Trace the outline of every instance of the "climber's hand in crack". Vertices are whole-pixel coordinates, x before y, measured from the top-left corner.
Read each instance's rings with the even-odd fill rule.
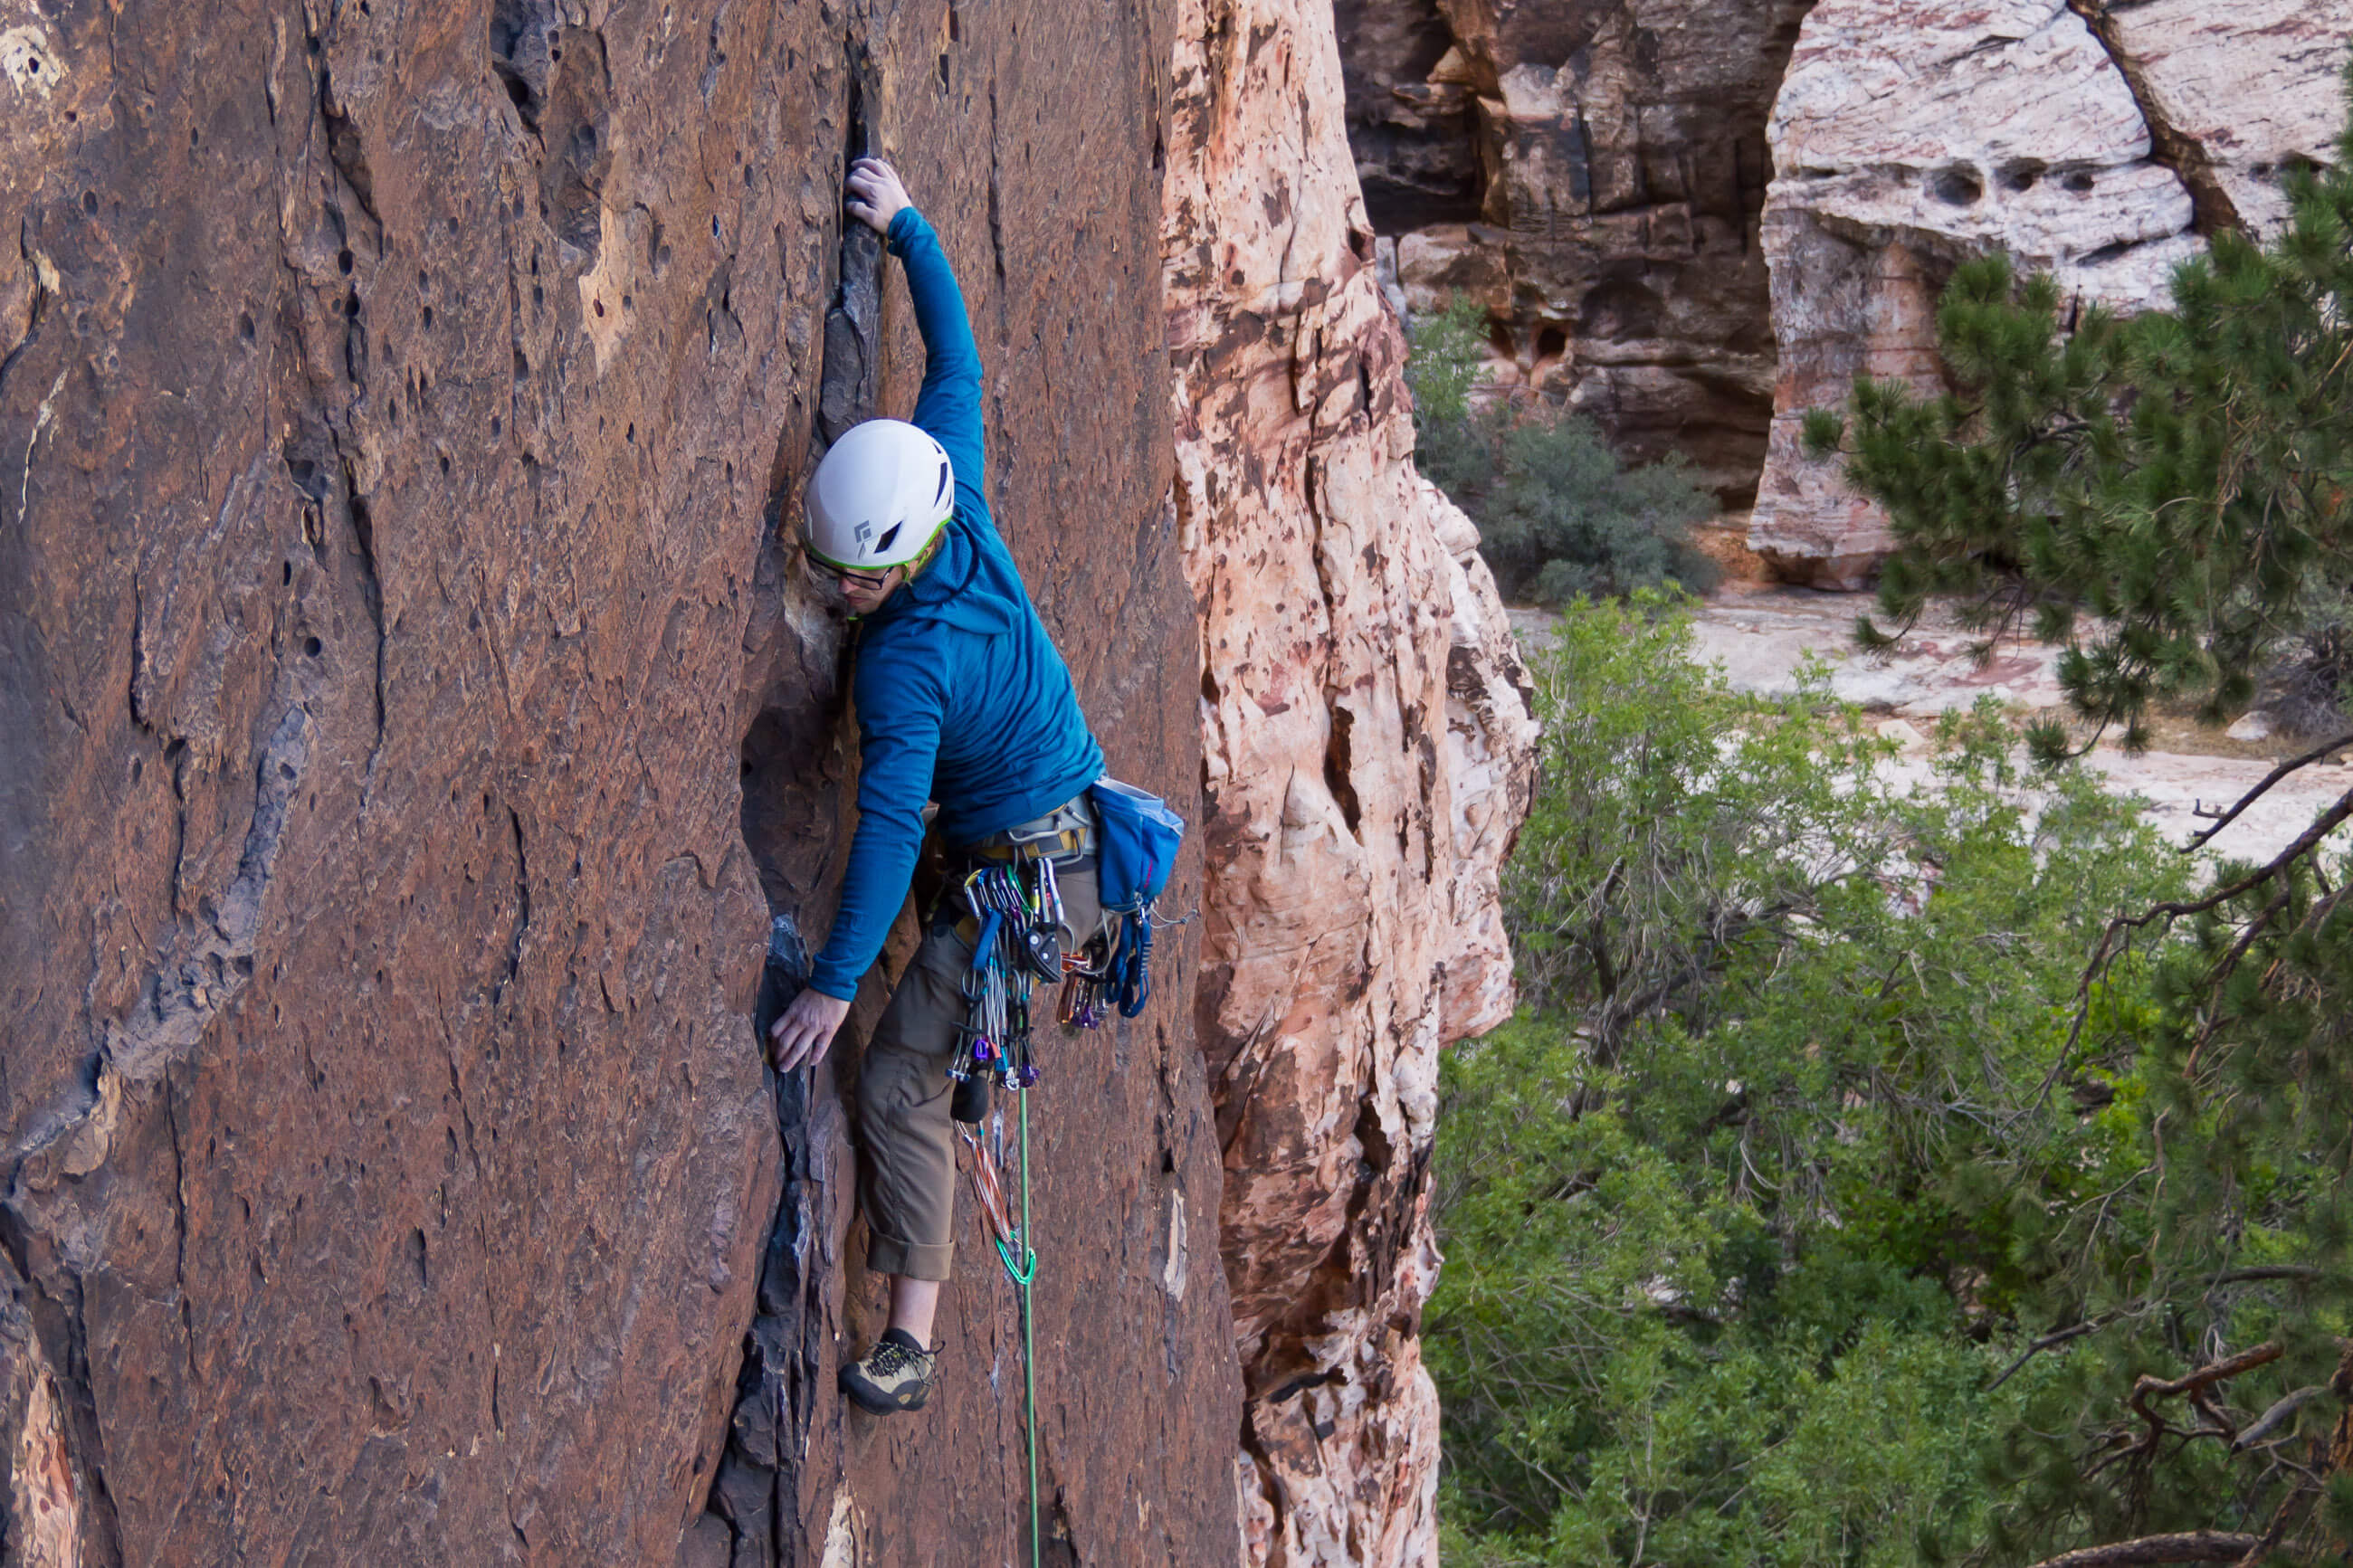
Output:
[[[846,203],[851,216],[886,237],[894,216],[912,205],[900,177],[890,165],[878,158],[863,157],[853,161],[845,183],[849,193]]]
[[[784,1072],[820,1061],[849,1010],[849,1003],[812,988],[801,991],[772,1025],[769,1032],[776,1068]]]

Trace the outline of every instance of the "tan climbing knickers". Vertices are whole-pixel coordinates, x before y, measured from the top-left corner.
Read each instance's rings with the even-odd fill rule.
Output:
[[[874,1272],[944,1281],[951,1275],[956,1167],[950,1110],[955,1085],[948,1077],[968,1007],[962,985],[972,961],[976,931],[950,895],[938,908],[864,1055],[858,1085],[862,1207],[872,1234],[867,1265]],[[1064,952],[1076,952],[1103,927],[1092,854],[1064,858],[1069,849],[1092,849],[1092,812],[1082,797],[1054,813],[950,854],[951,864],[1007,859],[1006,847],[1022,842],[1053,856],[1063,909],[1060,936]]]

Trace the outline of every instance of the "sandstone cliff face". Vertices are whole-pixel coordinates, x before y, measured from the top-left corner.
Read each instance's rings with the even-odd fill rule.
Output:
[[[1883,517],[1800,450],[1799,424],[1808,407],[1841,405],[1858,373],[1905,381],[1926,393],[1943,385],[1933,326],[1936,298],[1959,259],[2000,249],[2055,276],[2076,299],[2131,310],[2163,302],[2168,272],[2220,226],[2274,232],[2285,216],[2275,176],[2290,160],[2324,156],[2344,121],[2340,81],[2353,0],[2263,0],[2221,7],[2179,0],[2114,7],[2100,0],[2013,0],[1960,8],[1917,7],[1893,0],[1824,0],[1807,20],[1771,121],[1774,184],[1763,227],[1780,361],[1771,445],[1749,542],[1789,576],[1830,586],[1860,586],[1889,546]]]
[[[1412,471],[1399,326],[1382,300],[1344,127],[1339,61],[1327,12],[1250,0],[1184,0],[1177,11],[1166,236],[1180,536],[1200,610],[1207,872],[1198,1029],[1208,1061],[1224,1155],[1223,1247],[1246,1384],[1240,1482],[1247,1561],[1280,1564],[1385,1564],[1431,1561],[1438,1411],[1418,1346],[1419,1312],[1435,1279],[1427,1184],[1438,1049],[1505,1017],[1513,997],[1494,875],[1527,802],[1533,739],[1507,627],[1467,521]]]
[[[0,11],[0,1531],[12,1562],[882,1563],[1009,1559],[1020,1550],[1015,1330],[1008,1289],[976,1256],[943,1311],[950,1381],[923,1424],[883,1428],[840,1410],[830,1378],[846,1333],[871,1331],[835,1084],[856,1068],[851,1038],[809,1094],[765,1081],[751,1020],[771,909],[821,932],[849,808],[834,626],[796,589],[771,534],[806,468],[838,269],[838,177],[859,124],[902,162],[961,267],[988,360],[998,510],[1120,772],[1177,794],[1199,765],[1194,607],[1166,506],[1169,453],[1158,247],[1164,24],[1024,0],[983,8],[502,0],[450,6],[265,0],[227,8],[67,3]],[[1040,1383],[1049,1531],[1067,1560],[1205,1563],[1232,1550],[1233,1340],[1212,1247],[1219,1148],[1190,1037],[1191,950],[1173,936],[1163,1001],[1130,1028],[1051,1051],[1040,1106]],[[913,394],[903,299],[892,292],[847,336],[885,411]]]
[[[1404,299],[1419,310],[1460,289],[1485,307],[1497,330],[1496,384],[1558,399],[1595,418],[1624,451],[1642,459],[1681,452],[1730,506],[1754,495],[1771,408],[1774,363],[1758,221],[1770,173],[1764,126],[1808,0],[1611,0],[1605,4],[1510,4],[1501,0],[1338,0],[1351,132],[1376,226],[1394,248]]]

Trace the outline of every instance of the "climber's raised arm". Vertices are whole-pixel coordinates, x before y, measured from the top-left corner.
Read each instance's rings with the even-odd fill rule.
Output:
[[[846,180],[849,212],[884,236],[889,250],[902,260],[926,355],[925,373],[910,422],[936,438],[949,457],[959,498],[976,521],[987,520],[981,398],[981,365],[960,289],[935,232],[910,201],[897,173],[879,159],[856,160]]]
[[[869,1222],[868,1268],[890,1279],[890,1327],[839,1375],[849,1398],[872,1414],[915,1411],[926,1401],[937,1365],[933,1317],[954,1252],[956,1124],[987,1121],[989,1085],[1025,1090],[1038,1076],[1029,1054],[1032,980],[1056,985],[1068,974],[1134,977],[1097,983],[1143,993],[1147,926],[1118,937],[1097,890],[1097,813],[1090,792],[1105,769],[1068,669],[1029,595],[985,500],[979,360],[961,295],[941,245],[887,163],[861,158],[847,177],[849,213],[881,234],[903,264],[927,361],[912,422],[872,416],[840,433],[820,458],[803,492],[805,563],[861,626],[853,645],[855,703],[860,730],[859,818],[831,933],[807,985],[770,1027],[778,1068],[789,1070],[822,1058],[906,899],[930,798],[946,875],[941,891],[918,911],[923,935],[866,1042],[857,1074],[861,1209]],[[1106,1010],[1091,1001],[1065,1020],[1092,1029]]]

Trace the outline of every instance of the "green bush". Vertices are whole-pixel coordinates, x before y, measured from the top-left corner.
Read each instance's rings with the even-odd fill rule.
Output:
[[[1506,595],[1557,605],[1578,595],[1614,595],[1675,584],[1698,590],[1714,583],[1715,568],[1690,542],[1689,529],[1715,512],[1714,499],[1690,480],[1678,459],[1630,470],[1612,453],[1591,423],[1557,408],[1516,409],[1501,398],[1481,404],[1475,396],[1482,365],[1483,312],[1459,295],[1445,309],[1413,322],[1408,377],[1416,403],[1417,456],[1421,471],[1466,510],[1479,529],[1482,551]]]
[[[2087,1118],[2069,1094],[2046,1092],[2065,1055],[2084,952],[2113,910],[2178,890],[2184,869],[2123,805],[2074,778],[2028,793],[2010,768],[2011,731],[1991,709],[1940,724],[1936,788],[1906,792],[1885,780],[1886,747],[1816,685],[1788,700],[1743,697],[1688,658],[1688,611],[1650,595],[1624,606],[1572,604],[1555,648],[1534,659],[1546,782],[1506,875],[1507,916],[1521,955],[1525,1006],[1512,1025],[1444,1061],[1432,1205],[1446,1263],[1424,1330],[1446,1423],[1441,1507],[1453,1561],[1512,1565],[1925,1563],[1997,1539],[2007,1496],[1987,1478],[2029,1411],[2075,1410],[2065,1358],[2038,1359],[1996,1390],[1994,1376],[2034,1331],[2053,1264],[2036,1249],[2050,1215],[2147,1157],[2148,1130],[2135,1101]],[[2134,963],[2112,975],[2084,1039],[2100,1047],[2147,1020],[2149,970]]]

